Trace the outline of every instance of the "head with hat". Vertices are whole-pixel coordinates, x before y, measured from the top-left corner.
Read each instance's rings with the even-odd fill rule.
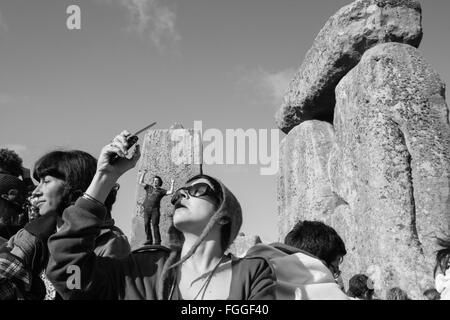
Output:
[[[242,210],[238,201],[231,191],[220,181],[208,175],[200,174],[189,179],[182,188],[178,189],[174,194],[171,201],[174,206],[174,210],[172,218],[172,225],[169,229],[169,234],[171,253],[165,264],[161,277],[159,298],[163,298],[166,295],[161,291],[165,289],[164,281],[169,270],[183,263],[191,257],[205,240],[218,242],[222,253],[223,254],[233,242],[237,236],[242,224]],[[181,258],[180,255],[184,242],[185,236],[194,237],[195,241],[186,253]]]

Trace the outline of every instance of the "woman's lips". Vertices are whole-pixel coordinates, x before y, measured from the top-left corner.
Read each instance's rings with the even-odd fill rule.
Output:
[[[181,202],[181,200],[180,200],[176,202],[174,206],[175,208],[176,211],[178,208],[186,208]]]
[[[40,201],[38,201],[33,204],[34,206],[38,207],[44,203],[46,201],[42,200]]]

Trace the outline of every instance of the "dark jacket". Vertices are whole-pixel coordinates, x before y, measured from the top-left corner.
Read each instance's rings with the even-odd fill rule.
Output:
[[[103,299],[148,300],[157,299],[157,284],[164,264],[169,254],[169,249],[161,246],[149,246],[135,251],[126,257],[121,259],[108,258],[96,256],[94,252],[95,242],[100,230],[106,212],[105,208],[81,197],[74,206],[67,208],[63,214],[64,223],[59,232],[51,236],[48,243],[50,258],[47,270],[47,276],[55,286],[58,292],[66,299]],[[267,261],[262,258],[245,258],[235,260],[232,265],[232,281],[229,299],[243,300],[250,299],[274,299],[274,274]],[[68,289],[67,280],[73,279],[73,274],[67,269],[71,266],[78,266],[80,273],[80,288]]]

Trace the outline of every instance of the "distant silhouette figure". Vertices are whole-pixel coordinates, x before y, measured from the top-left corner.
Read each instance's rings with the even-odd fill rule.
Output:
[[[146,192],[146,196],[143,203],[144,213],[144,219],[146,238],[146,244],[150,244],[161,245],[161,238],[159,226],[160,218],[160,203],[163,197],[167,195],[173,194],[174,182],[173,178],[171,181],[171,186],[168,191],[160,187],[164,184],[160,176],[154,176],[153,181],[153,185],[148,184],[144,182],[145,176],[147,174],[147,170],[144,170],[139,180],[139,184],[143,185]],[[152,227],[153,231],[154,237],[152,237]]]

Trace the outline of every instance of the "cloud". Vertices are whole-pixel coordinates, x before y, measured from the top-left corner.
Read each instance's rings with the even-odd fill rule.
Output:
[[[175,11],[167,6],[162,4],[160,0],[96,0],[100,3],[111,4],[115,2],[127,9],[130,22],[128,29],[137,33],[144,38],[147,37],[154,43],[159,51],[162,52],[169,48],[176,48],[177,44],[181,39],[181,37],[176,28],[176,15]]]
[[[0,105],[4,105],[8,106],[20,104],[25,104],[30,102],[31,100],[28,96],[22,95],[23,96],[17,95],[19,96],[14,96],[6,92],[0,92]]]
[[[4,93],[0,92],[0,105],[10,104],[16,101],[12,96],[6,93]]]
[[[278,107],[282,100],[282,98],[286,91],[290,82],[294,76],[295,70],[292,68],[274,72],[270,72],[260,67],[256,70],[250,71],[241,70],[238,82],[239,86],[243,86],[251,90],[258,100],[263,100]]]

